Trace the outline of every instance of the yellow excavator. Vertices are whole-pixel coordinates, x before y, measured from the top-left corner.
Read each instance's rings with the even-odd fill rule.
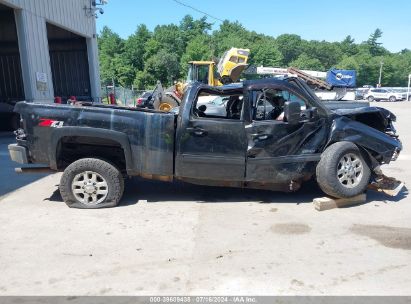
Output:
[[[217,64],[213,61],[193,61],[189,62],[189,67],[187,79],[185,83],[179,82],[164,91],[160,83],[158,83],[153,93],[154,102],[153,103],[154,109],[168,112],[173,108],[179,106],[186,86],[191,83],[196,82],[201,82],[213,86],[220,86],[238,81],[239,78],[244,69],[248,66],[247,62],[250,53],[249,49],[230,48],[230,50],[226,51]]]

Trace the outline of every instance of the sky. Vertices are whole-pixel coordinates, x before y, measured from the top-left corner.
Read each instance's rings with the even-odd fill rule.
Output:
[[[394,53],[406,48],[411,49],[411,0],[307,0],[239,0],[235,1],[211,0],[177,0],[220,19],[227,19],[231,21],[238,21],[247,29],[275,37],[282,34],[299,34],[303,39],[312,40],[341,41],[348,35],[352,36],[357,43],[367,40],[369,36],[376,28],[380,28],[384,33],[380,40],[385,48]],[[104,14],[97,19],[97,26],[98,32],[106,25],[125,39],[134,32],[138,24],[146,24],[151,31],[157,25],[174,23],[178,24],[185,15],[189,14],[197,19],[205,15],[181,5],[174,0],[109,0],[108,4],[104,6]],[[208,17],[208,21],[214,23],[213,28],[217,30],[221,21]]]

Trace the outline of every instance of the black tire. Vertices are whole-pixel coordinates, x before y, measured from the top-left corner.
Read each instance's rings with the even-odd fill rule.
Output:
[[[346,198],[358,195],[364,192],[370,180],[371,172],[358,147],[354,144],[350,142],[339,142],[330,146],[322,153],[320,162],[317,164],[316,173],[317,181],[321,189],[327,194],[333,197],[340,198]],[[340,161],[344,161],[343,157],[354,155],[361,163],[362,167],[362,173],[352,179],[348,179],[357,181],[351,185],[344,185],[339,179],[339,170],[344,169],[340,167]],[[347,170],[353,170],[357,167],[352,167]],[[353,173],[356,175],[355,171],[349,171],[349,173]],[[341,178],[343,178],[344,173],[342,173]]]
[[[369,102],[373,102],[374,101],[374,97],[372,96],[368,96],[367,99]]]
[[[178,107],[178,105],[177,101],[173,98],[169,96],[165,95],[164,95],[161,101],[161,103],[158,99],[154,102],[153,106],[155,110],[160,110],[161,105],[164,103],[170,104],[171,108]]]
[[[120,171],[111,164],[100,159],[92,158],[86,158],[75,161],[65,169],[61,179],[59,188],[62,197],[67,206],[71,208],[93,209],[113,207],[117,206],[123,194],[124,188],[124,180]],[[97,203],[85,203],[77,199],[72,189],[74,179],[83,174],[86,174],[86,172],[97,173],[97,176],[105,182],[107,187],[104,186],[108,192],[105,196],[100,194],[94,195],[101,201],[97,201]],[[92,194],[83,194],[84,199],[88,196],[89,199]],[[94,187],[91,184],[90,187]]]
[[[394,96],[390,96],[389,99],[390,102],[396,102],[396,97]]]
[[[222,84],[225,85],[229,84],[233,82],[231,78],[228,76],[223,76],[220,81],[221,81]]]

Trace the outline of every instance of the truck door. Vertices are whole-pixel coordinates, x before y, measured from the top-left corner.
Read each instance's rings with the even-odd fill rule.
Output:
[[[184,103],[184,109],[179,109],[184,112],[179,118],[177,124],[178,126],[176,142],[176,165],[175,169],[177,177],[184,180],[207,180],[210,182],[198,182],[201,184],[212,184],[213,181],[228,181],[240,182],[244,181],[245,173],[245,154],[247,145],[244,124],[242,117],[242,104],[243,96],[241,90],[237,93],[229,95],[210,94],[204,95],[200,92],[192,104]],[[227,112],[227,106],[231,109]]]
[[[311,109],[305,99],[296,93],[283,88],[273,87],[249,92],[249,97],[252,108],[250,122],[245,127],[248,143],[246,158],[246,182],[276,183],[281,184],[285,183],[290,184],[304,177],[306,171],[314,172],[312,166],[316,165],[320,158],[319,148],[325,144],[326,136],[325,119],[315,114],[315,109]],[[301,104],[302,114],[301,122],[297,124],[290,124],[284,120],[284,104],[288,101],[297,101]]]

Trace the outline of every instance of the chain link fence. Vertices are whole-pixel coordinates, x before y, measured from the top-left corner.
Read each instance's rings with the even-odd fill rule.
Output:
[[[107,104],[111,104],[111,96],[114,96],[116,104],[119,105],[129,107],[135,107],[137,103],[137,99],[146,91],[142,90],[130,89],[119,86],[114,87],[112,86],[106,86],[101,89],[102,102]]]

